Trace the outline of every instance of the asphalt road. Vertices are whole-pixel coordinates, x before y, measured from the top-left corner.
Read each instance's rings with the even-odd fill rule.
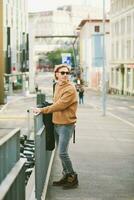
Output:
[[[134,126],[134,97],[114,95],[107,95],[106,100],[106,115],[108,111],[110,113],[111,113],[120,118],[123,120],[127,121],[133,124]],[[97,92],[88,90],[86,93],[86,95],[88,98],[87,102],[86,103],[90,104],[97,108],[102,110],[102,104],[103,106],[102,98],[102,94]]]

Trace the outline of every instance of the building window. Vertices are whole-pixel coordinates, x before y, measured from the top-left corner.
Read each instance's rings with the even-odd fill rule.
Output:
[[[127,69],[127,88],[131,87],[130,86],[131,74],[131,73],[130,69]]]
[[[119,57],[119,44],[117,40],[116,42],[116,59],[120,58]]]
[[[100,32],[100,26],[95,26],[94,29],[95,32]]]
[[[115,35],[119,35],[119,22],[116,22],[115,25]]]
[[[133,33],[134,31],[134,13],[133,11],[133,15],[132,17],[133,19],[132,18],[133,22]]]
[[[127,59],[130,58],[131,58],[131,40],[127,40]]]
[[[133,59],[134,57],[134,39],[133,41]]]
[[[8,26],[8,4],[6,4],[6,26]]]
[[[118,86],[119,82],[119,69],[117,69],[116,72],[116,86]]]
[[[121,43],[121,58],[124,59],[124,40],[122,40]]]
[[[113,61],[114,59],[114,44],[112,44],[112,48],[111,55]]]
[[[113,86],[114,82],[114,69],[112,69],[111,74],[111,83]]]
[[[131,16],[127,16],[127,33],[130,34],[131,32]]]
[[[121,19],[121,34],[124,34],[125,32],[125,19]]]
[[[122,0],[123,9],[125,6],[125,0]]]
[[[120,7],[122,10],[123,6],[123,1],[121,0],[120,3]]]
[[[111,33],[113,37],[114,35],[114,24],[112,24],[111,27]]]
[[[133,75],[132,73],[133,77],[133,82],[132,85],[134,90],[134,68],[133,70]]]

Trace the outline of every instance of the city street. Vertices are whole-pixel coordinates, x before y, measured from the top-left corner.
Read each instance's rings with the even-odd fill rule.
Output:
[[[75,1],[67,0],[41,0],[37,1],[33,0],[0,0],[0,7],[0,125],[0,200],[120,200],[134,200],[134,0],[94,0],[73,0]],[[75,123],[76,143],[73,136],[69,149],[72,158],[73,170],[66,169],[67,177],[67,184],[78,184],[78,189],[67,191],[60,187],[53,187],[53,181],[60,179],[62,170],[60,160],[64,154],[58,155],[57,146],[53,141],[56,149],[48,149],[48,142],[52,143],[51,140],[55,125],[71,125]],[[69,80],[74,85],[74,89],[70,86],[66,80]],[[52,107],[42,108],[48,105]],[[57,102],[53,105],[53,100]],[[76,171],[76,175],[71,173]],[[77,98],[78,96],[78,108],[77,105]],[[76,88],[77,95],[75,93]]]
[[[71,141],[71,156],[73,159],[74,165],[79,175],[79,180],[80,184],[78,189],[69,191],[71,192],[64,191],[60,188],[54,188],[52,185],[52,181],[59,178],[61,175],[61,168],[58,157],[56,155],[53,163],[52,170],[48,187],[47,194],[43,194],[42,199],[46,199],[51,200],[63,200],[63,195],[66,200],[70,199],[71,200],[77,199],[78,200],[92,200],[90,199],[99,200],[124,200],[133,199],[134,195],[133,190],[134,181],[133,174],[133,168],[134,130],[132,124],[127,124],[125,116],[121,116],[122,121],[108,114],[113,110],[108,110],[107,115],[103,118],[100,109],[100,95],[86,88],[85,95],[85,105],[78,105],[78,119],[76,129],[76,142],[74,145]],[[13,128],[20,127],[22,133],[28,132],[27,109],[32,106],[35,106],[35,96],[23,96],[23,94],[17,100],[15,96],[7,99],[12,99],[0,113],[0,127],[7,128],[6,131],[9,131],[9,128]],[[50,96],[52,96],[53,73],[46,73],[39,73],[36,78],[40,89],[46,94],[48,100],[50,100]],[[131,112],[127,112],[127,108],[133,105],[132,97],[125,98],[114,96],[109,97],[109,107],[112,107],[118,117],[120,113],[116,108],[123,104],[119,102],[124,102],[124,109],[129,117]]]

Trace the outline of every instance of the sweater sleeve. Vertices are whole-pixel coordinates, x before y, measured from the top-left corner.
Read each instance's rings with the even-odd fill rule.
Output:
[[[76,94],[74,90],[72,89],[68,90],[66,90],[61,97],[62,98],[60,98],[54,103],[50,106],[46,106],[48,107],[41,108],[41,112],[44,113],[51,113],[63,110],[70,106],[70,105],[76,101]]]

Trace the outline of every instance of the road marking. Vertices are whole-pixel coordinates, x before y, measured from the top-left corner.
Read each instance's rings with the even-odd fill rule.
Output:
[[[125,110],[129,108],[125,107],[118,106],[115,108]]]
[[[114,114],[110,112],[108,112],[108,114],[121,121],[133,127],[134,127],[134,124],[128,121],[121,118]]]
[[[113,108],[111,107],[106,108],[109,110],[113,110]]]
[[[127,107],[131,108],[134,108],[134,105],[130,106]]]
[[[108,111],[105,113],[107,113],[113,117],[131,126],[134,127],[134,124],[117,116],[112,113]],[[102,109],[90,103],[87,104],[91,106],[96,110],[102,111],[100,110]]]
[[[7,120],[5,119],[9,120],[7,119],[18,120],[27,119],[27,117],[25,116],[11,116],[7,115],[9,116],[0,116],[0,120]]]

